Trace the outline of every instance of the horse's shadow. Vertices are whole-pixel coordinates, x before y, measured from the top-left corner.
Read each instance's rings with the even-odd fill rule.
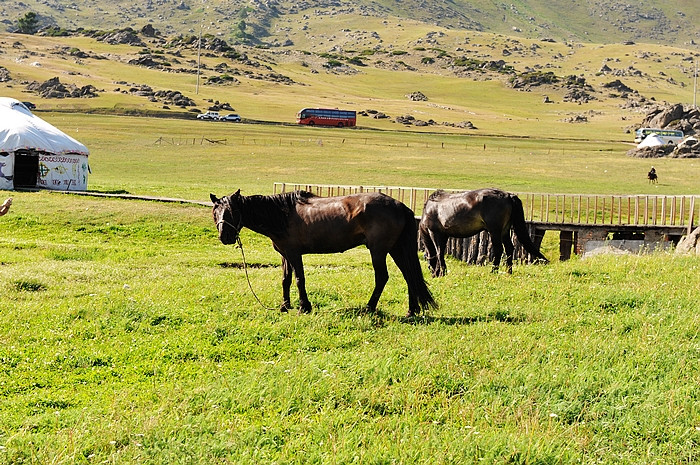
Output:
[[[245,269],[243,268],[257,269],[272,268],[279,267],[279,264],[265,263],[247,263],[247,264],[235,262],[222,262],[217,265],[222,268]]]
[[[423,325],[440,324],[448,326],[464,326],[478,323],[497,322],[512,324],[520,324],[527,320],[521,316],[513,316],[506,313],[496,312],[485,316],[459,316],[435,316],[429,315],[407,316],[401,317],[397,320],[403,323],[417,325]]]
[[[526,321],[526,317],[518,315],[514,316],[506,312],[496,311],[487,315],[475,316],[436,316],[428,315],[400,316],[389,314],[381,310],[370,311],[363,307],[352,307],[339,310],[340,314],[347,318],[355,318],[363,316],[372,316],[375,320],[375,325],[379,327],[384,326],[389,322],[396,322],[404,324],[417,325],[425,325],[440,324],[448,326],[464,326],[478,323],[497,322],[511,324],[520,324]]]

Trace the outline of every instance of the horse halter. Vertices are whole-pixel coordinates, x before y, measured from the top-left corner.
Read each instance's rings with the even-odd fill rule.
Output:
[[[225,224],[233,228],[236,232],[236,236],[238,236],[242,228],[242,224],[243,216],[240,211],[236,211],[238,214],[238,225],[235,225],[228,221],[224,218],[224,214],[222,213],[219,220],[217,220],[217,231],[221,232],[220,224]],[[225,209],[229,211],[233,218],[234,214],[234,211],[230,203],[230,199],[224,196],[223,200],[225,204]]]

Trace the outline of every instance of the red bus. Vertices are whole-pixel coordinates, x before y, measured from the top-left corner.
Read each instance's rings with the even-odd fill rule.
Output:
[[[339,127],[347,127],[356,125],[356,112],[352,111],[332,109],[303,108],[305,109],[300,110],[296,117],[297,124],[334,126]]]

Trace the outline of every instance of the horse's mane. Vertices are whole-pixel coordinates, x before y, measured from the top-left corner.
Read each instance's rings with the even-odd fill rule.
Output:
[[[294,212],[297,204],[303,204],[308,203],[309,199],[317,196],[307,191],[299,190],[296,191],[266,196],[262,195],[241,196],[241,207],[245,212],[245,216],[257,224],[266,226],[279,232],[287,227],[289,215]]]
[[[434,192],[428,197],[428,200],[433,201],[439,200],[447,195],[449,195],[449,193],[442,189],[439,189]]]

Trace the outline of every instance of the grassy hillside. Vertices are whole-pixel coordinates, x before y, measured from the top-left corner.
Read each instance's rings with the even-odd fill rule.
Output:
[[[13,31],[19,17],[30,11],[39,13],[41,25],[56,25],[71,30],[80,27],[108,29],[128,26],[139,28],[150,22],[168,35],[198,31],[202,19],[207,28],[225,39],[270,44],[283,44],[288,37],[288,33],[298,29],[307,21],[288,20],[302,14],[311,23],[333,23],[337,33],[356,17],[411,23],[415,21],[430,27],[440,26],[456,30],[498,33],[533,39],[546,37],[577,42],[603,43],[620,42],[628,40],[682,45],[700,41],[700,31],[697,20],[700,15],[700,6],[693,0],[674,1],[654,0],[635,3],[597,0],[585,2],[531,0],[507,2],[491,0],[439,2],[408,1],[348,1],[326,0],[311,2],[294,2],[287,0],[253,3],[241,0],[170,0],[157,2],[137,3],[120,0],[110,2],[78,0],[68,5],[48,2],[9,0],[0,4],[0,11],[6,30]],[[246,23],[246,28],[240,28],[241,20]],[[382,28],[375,30],[381,34]]]
[[[381,129],[407,129],[392,121],[396,116],[409,115],[435,124],[422,129],[411,126],[410,130],[467,134],[630,141],[624,130],[635,125],[654,102],[692,103],[693,99],[693,51],[688,49],[651,45],[593,45],[554,43],[481,33],[468,33],[430,28],[417,24],[409,27],[395,23],[385,24],[384,38],[366,40],[349,33],[341,38],[319,22],[294,41],[300,44],[296,51],[237,46],[224,52],[207,49],[215,43],[212,36],[205,36],[200,80],[197,86],[197,42],[187,45],[167,37],[139,37],[143,46],[113,45],[80,34],[72,37],[47,37],[7,34],[0,36],[0,65],[7,69],[8,78],[0,83],[0,93],[38,104],[38,111],[51,110],[158,113],[174,116],[194,116],[193,111],[204,111],[215,102],[229,103],[248,120],[293,123],[296,112],[303,106],[346,107],[358,110],[374,109],[391,117],[381,120],[361,116],[358,125]],[[57,76],[65,85],[93,86],[98,90],[95,98],[44,98],[27,89],[30,82],[43,82]],[[193,101],[195,106],[182,108],[140,95],[137,90],[145,84],[155,91],[177,90]],[[592,98],[589,102],[566,101],[571,89],[566,83],[567,75],[583,79]],[[514,89],[510,81],[532,75],[538,76],[552,74],[559,82]],[[625,95],[602,87],[618,78],[635,92]],[[471,121],[476,130],[457,129],[449,125]],[[145,66],[132,63],[147,56],[158,66]],[[410,101],[408,94],[421,91],[428,100]],[[588,123],[575,125],[567,121],[583,115]],[[604,63],[611,71],[599,72]],[[545,97],[554,103],[544,103]]]

